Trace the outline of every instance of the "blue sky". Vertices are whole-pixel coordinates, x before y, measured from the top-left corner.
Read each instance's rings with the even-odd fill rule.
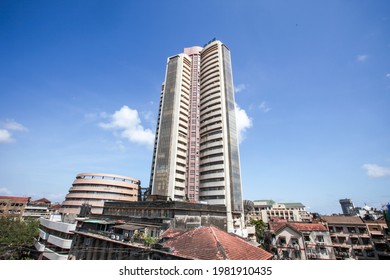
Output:
[[[0,195],[20,195],[62,201],[77,174],[83,172],[106,172],[139,178],[145,188],[148,184],[152,154],[151,140],[155,129],[161,83],[164,78],[167,57],[182,52],[184,47],[203,45],[215,37],[228,45],[231,51],[241,136],[240,148],[244,199],[271,199],[281,202],[303,202],[310,211],[324,213],[341,212],[338,199],[351,198],[357,206],[369,205],[375,207],[390,201],[390,3],[385,1],[198,1],[191,3],[184,1],[119,1],[0,1]]]

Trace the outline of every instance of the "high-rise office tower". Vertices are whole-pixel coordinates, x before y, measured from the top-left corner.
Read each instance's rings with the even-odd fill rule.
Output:
[[[347,199],[347,198],[345,199],[340,199],[339,201],[344,215],[352,216],[357,214],[353,203],[351,199]]]
[[[236,124],[234,92],[230,51],[221,41],[213,40],[203,47],[197,47],[185,48],[183,53],[168,58],[165,79],[162,88],[150,183],[151,194],[166,196],[173,200],[200,202],[216,205],[225,205],[227,209],[227,228],[230,232],[242,227],[243,217],[242,190],[240,172],[239,151]]]

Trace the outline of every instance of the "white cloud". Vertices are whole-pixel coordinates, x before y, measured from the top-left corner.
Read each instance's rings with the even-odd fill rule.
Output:
[[[238,84],[240,85],[236,85],[235,88],[235,93],[238,93],[245,90],[246,89],[246,85],[244,84]]]
[[[150,129],[146,129],[142,126],[140,118],[137,110],[129,108],[128,106],[123,106],[120,110],[115,112],[112,116],[108,117],[112,120],[108,123],[100,123],[99,126],[103,128],[120,132],[120,136],[130,141],[131,142],[145,145],[152,146],[154,142],[154,133]]]
[[[386,76],[388,78],[390,78],[390,73],[387,73]]]
[[[8,120],[4,123],[3,127],[8,130],[21,131],[28,131],[28,129],[26,127],[19,123],[13,120]]]
[[[0,193],[3,194],[7,195],[11,195],[11,191],[6,188],[2,187],[4,188],[0,188]]]
[[[259,108],[262,112],[266,113],[270,111],[271,109],[267,104],[266,102],[262,102],[259,106]]]
[[[2,129],[0,129],[0,143],[11,143],[15,140],[12,139],[12,135],[11,134],[8,130]]]
[[[10,143],[14,142],[14,140],[10,131],[15,131],[24,132],[29,130],[26,127],[19,123],[13,120],[5,120],[7,121],[1,123],[0,134],[0,143]]]
[[[252,119],[249,117],[244,109],[242,109],[236,104],[235,109],[236,107],[236,121],[238,136],[239,143],[241,143],[244,139],[245,138],[244,135],[245,131],[249,128],[252,127]]]
[[[358,55],[357,57],[357,61],[362,62],[366,61],[368,59],[368,55],[361,54],[363,55]]]
[[[367,171],[367,175],[370,177],[380,177],[389,176],[390,174],[390,168],[386,167],[382,167],[375,164],[365,164],[361,167]]]

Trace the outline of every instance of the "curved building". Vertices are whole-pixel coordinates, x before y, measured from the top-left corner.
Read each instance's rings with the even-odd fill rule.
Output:
[[[103,211],[104,202],[108,201],[127,202],[138,201],[140,185],[140,181],[136,179],[129,177],[111,174],[97,173],[79,173],[76,177],[59,211],[61,214],[79,214],[82,205],[87,204],[91,206],[91,214],[101,214]]]

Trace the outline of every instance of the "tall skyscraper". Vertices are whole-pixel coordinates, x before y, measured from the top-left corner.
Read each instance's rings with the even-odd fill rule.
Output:
[[[218,205],[225,205],[227,209],[227,230],[233,232],[242,227],[243,219],[243,209],[238,140],[236,124],[234,92],[230,51],[223,43],[214,39],[203,47],[197,47],[185,48],[183,53],[168,58],[166,70],[165,80],[162,86],[159,111],[150,182],[151,194],[166,196],[173,200],[196,202]]]
[[[344,215],[352,216],[357,214],[353,203],[351,199],[347,199],[347,198],[345,199],[340,199],[339,201]]]

